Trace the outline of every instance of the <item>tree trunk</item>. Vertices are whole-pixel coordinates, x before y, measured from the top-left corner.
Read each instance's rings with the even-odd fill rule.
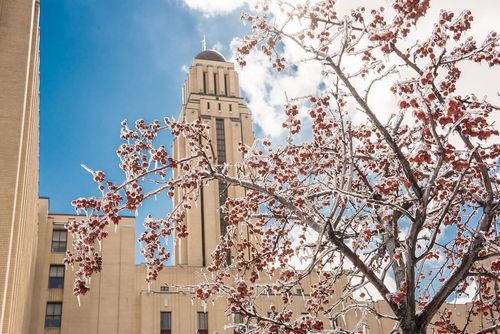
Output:
[[[418,323],[414,321],[410,321],[412,322],[403,323],[401,326],[401,330],[402,334],[426,334],[426,331],[427,325],[425,324]]]

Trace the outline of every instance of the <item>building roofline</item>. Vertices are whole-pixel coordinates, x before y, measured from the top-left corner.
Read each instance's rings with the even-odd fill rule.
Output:
[[[75,217],[81,216],[79,217],[84,216],[74,213],[70,213],[52,212],[48,212],[48,216],[54,215],[59,216],[77,216]],[[121,218],[131,218],[135,219],[137,217],[130,215],[120,215]]]

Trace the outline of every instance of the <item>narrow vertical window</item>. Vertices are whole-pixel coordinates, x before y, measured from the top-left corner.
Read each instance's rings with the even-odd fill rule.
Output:
[[[199,312],[197,313],[198,317],[197,321],[198,325],[198,329],[197,333],[200,334],[208,334],[208,313],[206,312]]]
[[[225,137],[225,132],[224,119],[220,118],[216,118],[216,132],[217,152],[217,156],[218,164],[223,165],[226,161]]]
[[[235,324],[234,334],[238,334],[243,333],[242,328],[243,322],[244,324],[244,319],[243,315],[239,313],[236,313],[233,315],[234,319],[234,326]]]
[[[221,112],[221,103],[218,103],[218,111]]]
[[[65,230],[53,230],[52,239],[52,243],[51,248],[52,252],[64,252],[66,251],[67,243],[67,231]]]
[[[203,93],[206,94],[207,94],[207,81],[208,83],[207,76],[207,72],[203,72]]]
[[[210,102],[207,102],[207,111],[210,112]]]
[[[220,118],[216,118],[216,134],[217,156],[217,162],[220,168],[222,168],[226,161],[225,133],[224,119]],[[219,193],[219,205],[222,206],[226,201],[228,197],[228,186],[226,182],[220,180],[218,181]],[[221,236],[225,236],[227,232],[228,225],[224,218],[225,218],[226,214],[220,210],[219,217],[220,230]],[[226,259],[226,263],[230,265],[230,256],[231,255],[227,254]]]
[[[60,328],[61,326],[62,307],[62,303],[60,302],[48,302],[46,307],[45,324],[45,328]]]
[[[225,96],[228,96],[228,74],[225,74],[224,77],[224,88]]]
[[[229,104],[229,111],[232,112],[232,104]]]
[[[161,312],[160,315],[160,326],[161,334],[171,334],[172,329],[171,312]]]
[[[214,90],[214,94],[216,95],[218,94],[217,79],[217,74],[215,73],[213,74]]]
[[[60,289],[64,287],[64,280],[65,266],[63,265],[50,265],[49,272],[49,277],[48,288],[53,289]]]

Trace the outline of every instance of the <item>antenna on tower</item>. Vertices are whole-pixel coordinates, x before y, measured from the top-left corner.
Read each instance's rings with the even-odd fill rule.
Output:
[[[203,39],[201,42],[202,42],[202,51],[205,51],[206,49],[206,39],[204,34]]]

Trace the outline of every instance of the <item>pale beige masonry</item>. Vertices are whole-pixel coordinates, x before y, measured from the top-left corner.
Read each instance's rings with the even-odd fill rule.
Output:
[[[1,131],[0,142],[0,332],[5,333],[28,333],[29,314],[33,284],[33,268],[35,256],[37,225],[38,169],[38,154],[39,80],[39,31],[38,27],[39,3],[33,0],[0,0],[0,127]]]
[[[102,245],[101,253],[103,257],[103,271],[92,278],[90,291],[86,295],[81,297],[79,306],[77,298],[73,294],[73,272],[70,267],[64,272],[63,287],[53,289],[49,285],[49,269],[51,265],[63,265],[64,249],[52,249],[52,243],[54,231],[65,231],[64,224],[70,220],[80,218],[73,215],[47,213],[48,205],[48,199],[40,199],[39,240],[37,249],[36,278],[32,296],[33,301],[30,334],[45,333],[61,333],[76,334],[99,333],[120,333],[129,334],[138,333],[138,296],[136,286],[136,268],[134,256],[135,228],[135,219],[130,217],[123,217],[115,233],[111,228],[110,235]],[[46,324],[46,317],[47,303],[58,302],[62,303],[62,310],[60,327],[51,327]],[[67,242],[67,249],[71,250],[72,238],[68,235]]]
[[[252,123],[249,111],[239,93],[238,75],[234,69],[234,63],[226,62],[223,56],[216,51],[206,50],[196,56],[189,71],[183,90],[183,104],[179,119],[188,122],[199,120],[209,125],[211,130],[211,138],[216,156],[222,153],[224,161],[234,163],[242,160],[242,154],[238,150],[238,143],[251,145],[253,141]],[[223,226],[218,209],[221,205],[220,196],[223,189],[219,189],[221,185],[216,182],[211,182],[202,189],[201,195],[186,217],[186,225],[189,231],[189,236],[177,242],[175,252],[176,263],[180,265],[197,266],[201,267],[208,265],[211,253],[215,248],[222,233]],[[184,138],[179,137],[174,140],[173,149],[175,159],[191,155]],[[227,196],[232,197],[243,196],[242,189],[230,187]],[[174,207],[180,200],[181,194],[176,190],[174,197]],[[219,139],[216,137],[219,130]],[[217,147],[218,143],[222,145]]]

